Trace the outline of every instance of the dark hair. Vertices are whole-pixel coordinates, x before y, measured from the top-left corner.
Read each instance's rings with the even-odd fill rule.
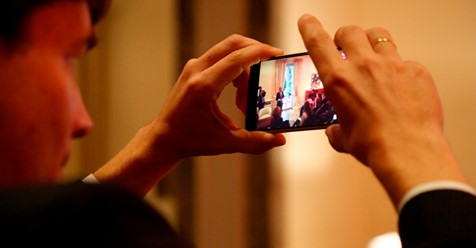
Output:
[[[111,0],[8,0],[0,2],[0,39],[8,43],[13,43],[19,40],[24,29],[24,23],[28,16],[37,9],[42,6],[56,2],[63,1],[87,1],[89,6],[92,23],[95,24],[105,15],[110,6]]]

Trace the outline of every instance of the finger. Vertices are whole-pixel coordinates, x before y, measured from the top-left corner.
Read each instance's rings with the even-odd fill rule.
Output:
[[[216,63],[222,59],[226,56],[235,51],[243,48],[249,46],[260,43],[260,42],[250,38],[235,34],[228,37],[222,41],[218,43],[211,48],[201,56],[197,59],[197,69],[201,71],[211,66]]]
[[[250,70],[245,68],[244,72],[233,81],[233,84],[236,88],[236,95],[235,102],[236,106],[240,109],[242,113],[246,115],[247,102],[248,92],[248,83]]]
[[[298,23],[299,30],[306,48],[316,67],[320,74],[324,75],[330,68],[334,68],[340,63],[342,63],[342,56],[336,47],[335,43],[329,35],[324,29],[322,25],[316,17],[307,14],[300,17]]]
[[[391,35],[386,29],[380,28],[373,28],[367,30],[366,33],[369,44],[371,45],[373,50],[377,53],[384,55],[395,56],[399,58],[401,58],[400,57],[397,51],[397,47],[395,44]]]
[[[360,27],[353,25],[342,27],[337,30],[334,38],[334,42],[342,49],[350,61],[351,60],[363,54],[375,53],[371,46],[368,39],[364,29]]]
[[[243,129],[238,129],[240,130],[235,130],[234,134],[237,139],[236,143],[238,151],[244,153],[259,154],[267,151],[275,147],[282,146],[286,144],[286,139],[284,135],[280,133],[269,133],[260,131],[256,131],[250,132]]]
[[[202,75],[206,82],[213,84],[213,88],[220,92],[228,84],[233,81],[252,65],[257,63],[262,60],[268,59],[268,58],[282,54],[282,50],[262,43],[256,43],[254,44],[234,51],[229,54],[202,72]]]
[[[334,124],[326,128],[325,133],[331,146],[337,151],[343,153],[348,153],[348,150],[346,146],[344,133],[343,134],[339,124]]]

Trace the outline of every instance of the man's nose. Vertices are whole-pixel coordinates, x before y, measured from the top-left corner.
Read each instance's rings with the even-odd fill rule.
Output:
[[[76,116],[74,120],[73,127],[72,137],[75,138],[80,138],[85,136],[91,131],[93,127],[93,123],[88,112],[87,111],[81,99],[79,99],[79,104]]]

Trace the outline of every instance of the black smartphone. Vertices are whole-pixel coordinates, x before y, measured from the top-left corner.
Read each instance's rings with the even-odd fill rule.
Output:
[[[322,82],[310,56],[306,53],[297,53],[272,58],[254,65],[251,68],[248,89],[247,108],[246,115],[246,129],[250,131],[256,130],[274,132],[286,132],[302,130],[319,129],[323,129],[332,124],[338,121],[332,105],[326,96]]]

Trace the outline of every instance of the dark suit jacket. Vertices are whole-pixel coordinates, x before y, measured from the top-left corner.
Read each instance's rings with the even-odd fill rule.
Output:
[[[400,214],[399,225],[400,236],[402,241],[403,248],[412,247],[429,247],[433,248],[444,247],[476,247],[476,196],[461,191],[451,190],[438,190],[424,193],[413,198],[405,205]]]
[[[90,185],[79,182],[65,185],[46,186],[15,189],[0,191],[0,240],[2,247],[9,247],[4,245],[9,244],[13,247],[186,247],[166,221],[151,207],[143,200],[117,187],[110,185]]]

